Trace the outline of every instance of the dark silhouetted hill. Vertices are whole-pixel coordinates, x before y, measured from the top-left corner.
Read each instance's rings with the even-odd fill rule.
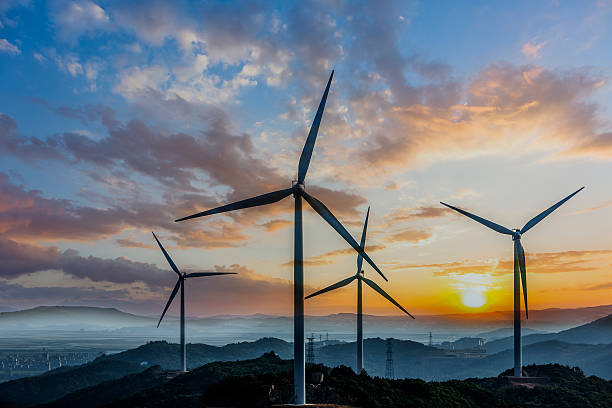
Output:
[[[11,401],[4,400],[0,405],[18,407],[35,405],[35,398],[46,408],[81,407],[149,407],[153,408],[172,407],[267,407],[274,403],[290,403],[293,390],[291,360],[284,360],[270,352],[258,358],[242,361],[210,363],[184,374],[178,375],[155,366],[144,371],[104,380],[95,385],[88,385],[87,373],[74,368],[69,380],[55,384],[55,391],[48,381],[58,373],[50,373],[36,378],[49,377],[36,386],[7,388],[0,390],[1,395],[13,394]],[[364,407],[580,407],[609,407],[612,400],[612,383],[597,377],[585,377],[582,371],[554,364],[525,366],[525,372],[531,376],[545,377],[544,386],[532,389],[516,388],[506,378],[497,376],[503,369],[488,377],[440,382],[427,382],[417,379],[389,380],[364,374],[356,375],[351,368],[344,366],[331,368],[321,365],[309,366],[307,370],[307,393],[309,402],[342,404]],[[88,367],[97,372],[104,369],[104,364],[127,364],[133,367],[134,363],[118,360],[102,360]],[[542,344],[537,347],[546,348],[551,355],[563,351],[564,344],[559,342],[554,344]],[[323,373],[323,382],[313,384],[314,372]],[[49,400],[65,387],[69,388],[67,395],[57,396],[54,402]],[[479,363],[485,365],[493,363],[480,359]],[[504,356],[491,356],[502,360]]]
[[[243,360],[255,358],[267,352],[273,351],[284,358],[291,358],[293,353],[291,343],[275,338],[263,338],[253,342],[247,342],[233,343],[222,346],[215,346],[203,344],[187,344],[187,368],[194,368],[215,361],[226,361]],[[150,365],[159,365],[165,369],[180,369],[180,345],[163,341],[148,343],[139,347],[116,354],[100,357],[98,359],[109,359],[137,363],[146,362]]]
[[[67,395],[53,402],[38,406],[42,408],[54,408],[97,407],[106,405],[120,399],[126,398],[146,389],[157,387],[163,385],[170,379],[167,371],[163,370],[158,366],[154,366],[142,372],[129,375],[113,380],[105,381],[99,384],[81,389]]]
[[[555,365],[525,367],[525,371],[541,377],[541,385],[532,389],[514,386],[507,378],[501,376],[490,378],[440,382],[426,382],[414,379],[392,380],[376,377],[371,377],[364,373],[357,375],[350,368],[342,366],[331,369],[323,366],[311,367],[309,371],[318,370],[324,374],[322,382],[315,384],[307,383],[307,401],[311,403],[339,404],[358,407],[379,408],[421,407],[434,408],[458,407],[485,408],[500,407],[504,408],[533,407],[549,408],[568,407],[609,407],[612,400],[612,383],[596,377],[587,377],[578,369]],[[273,404],[291,403],[292,385],[290,372],[282,374],[266,374],[227,378],[208,388],[203,397],[202,407],[269,407]]]
[[[53,401],[74,391],[109,380],[117,379],[144,369],[137,364],[125,361],[109,360],[101,360],[84,365],[75,367],[64,367],[51,371],[39,376],[31,377],[0,383],[0,407],[24,407]]]
[[[58,368],[42,375],[0,383],[0,407],[13,405],[28,406],[53,401],[75,391],[100,384],[105,381],[114,380],[133,373],[139,373],[152,366],[159,366],[164,370],[176,370],[179,366],[179,345],[162,341],[151,342],[131,350],[116,354],[102,356],[90,363],[79,366]],[[279,339],[266,338],[253,342],[234,343],[219,347],[202,344],[187,344],[188,358],[188,367],[193,368],[215,361],[224,361],[245,360],[259,356],[267,352],[274,351],[287,358],[292,356],[291,344]]]
[[[163,385],[139,392],[127,398],[119,399],[104,406],[108,408],[131,408],[135,407],[150,408],[176,407],[187,408],[201,407],[203,395],[209,387],[226,378],[269,373],[286,377],[292,368],[293,360],[283,360],[273,353],[267,353],[258,358],[244,361],[211,363],[184,374],[178,376]],[[243,394],[245,390],[237,389],[232,392],[237,395]]]

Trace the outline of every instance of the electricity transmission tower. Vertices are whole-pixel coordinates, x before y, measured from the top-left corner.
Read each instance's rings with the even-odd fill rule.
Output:
[[[386,360],[385,377],[389,379],[394,379],[393,353],[392,348],[392,338],[388,338],[386,341]]]
[[[311,334],[311,336],[307,338],[308,342],[307,344],[306,363],[309,364],[315,364],[314,343],[314,334]]]

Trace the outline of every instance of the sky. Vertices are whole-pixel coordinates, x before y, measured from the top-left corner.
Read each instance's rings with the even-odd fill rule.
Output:
[[[612,51],[612,1],[527,1],[505,2],[383,1],[375,3],[352,1],[249,2],[63,1],[0,0],[0,295],[0,309],[55,305],[108,306],[139,314],[159,315],[176,280],[150,234],[156,232],[181,270],[189,271],[231,271],[239,274],[187,280],[187,314],[194,316],[259,313],[288,315],[292,313],[293,200],[289,198],[269,206],[178,223],[174,219],[232,201],[291,186],[305,139],[331,69],[336,70],[306,182],[306,189],[326,204],[359,242],[366,209],[371,207],[366,250],[390,280],[386,283],[366,264],[365,273],[414,314],[475,313],[512,309],[512,240],[438,204],[443,200],[510,228],[520,228],[536,214],[584,185],[585,189],[522,237],[527,256],[528,296],[530,309],[583,307],[610,303],[612,292],[612,124]],[[305,292],[309,293],[356,273],[356,253],[310,208],[304,214]],[[356,289],[353,285],[306,301],[306,314],[354,313]],[[366,287],[363,307],[368,314],[393,315],[402,313]]]

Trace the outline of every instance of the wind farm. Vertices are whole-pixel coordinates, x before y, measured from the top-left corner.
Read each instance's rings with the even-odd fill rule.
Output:
[[[612,173],[611,78],[612,5],[609,1],[480,3],[382,1],[378,2],[247,2],[241,1],[121,2],[94,0],[52,1],[10,0],[0,5],[0,407],[25,408],[224,407],[381,407],[606,407],[612,399],[612,196],[608,174]],[[513,252],[488,229],[513,240]]]

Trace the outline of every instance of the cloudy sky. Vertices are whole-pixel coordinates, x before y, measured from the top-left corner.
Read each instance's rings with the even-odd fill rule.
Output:
[[[525,235],[530,308],[577,307],[611,303],[612,285],[612,102],[611,1],[580,2],[378,2],[374,8],[363,2],[248,2],[56,1],[0,0],[0,309],[59,304],[111,306],[135,313],[159,314],[175,280],[151,236],[154,230],[183,270],[236,270],[240,275],[188,281],[188,313],[194,315],[271,313],[291,314],[292,198],[267,207],[176,224],[173,219],[226,202],[290,186],[307,132],[330,71],[336,70],[305,188],[326,203],[358,240],[368,204],[371,208],[368,251],[391,281],[384,284],[367,265],[366,272],[414,314],[480,312],[512,308],[512,240],[442,208],[440,200],[465,208],[510,228],[520,228],[530,218],[583,185],[586,189]],[[355,273],[355,256],[341,238],[311,210],[303,215],[307,293]],[[355,287],[307,301],[306,313],[319,314],[354,311]],[[397,310],[366,290],[366,313],[395,314]]]

